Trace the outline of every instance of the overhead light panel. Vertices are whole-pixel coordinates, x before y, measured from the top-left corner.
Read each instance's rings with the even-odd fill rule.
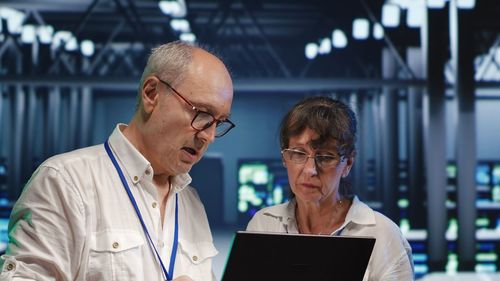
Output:
[[[78,44],[76,38],[74,36],[70,36],[72,37],[66,42],[65,46],[65,50],[68,51],[76,51],[78,48]]]
[[[400,19],[400,9],[397,5],[391,4],[384,4],[382,8],[382,24],[387,27],[396,27],[399,25]]]
[[[373,37],[378,40],[382,39],[384,36],[384,30],[381,24],[377,23],[376,22],[373,26]]]
[[[447,0],[427,0],[427,7],[431,9],[441,9],[445,7],[446,1]]]
[[[312,60],[318,55],[319,46],[315,43],[307,43],[305,47],[305,55],[307,59]]]
[[[10,34],[20,34],[22,31],[22,23],[23,23],[25,19],[25,15],[23,12],[7,7],[0,7],[0,18],[2,18],[6,20],[7,24],[7,29]]]
[[[348,42],[347,39],[347,38],[343,31],[339,29],[335,29],[332,33],[332,43],[333,47],[338,48],[344,48],[346,47]]]
[[[360,40],[368,39],[369,35],[369,21],[366,19],[362,18],[358,18],[353,20],[353,28],[352,32],[353,38]]]
[[[184,0],[170,1],[163,0],[158,2],[159,7],[162,12],[166,15],[174,17],[185,17],[187,14],[187,8]]]
[[[185,19],[172,19],[170,22],[171,29],[177,32],[181,32],[185,33],[190,32],[190,26],[189,22]]]
[[[186,33],[182,33],[179,38],[180,40],[185,42],[189,42],[191,43],[196,41],[196,37],[195,34],[194,34],[190,32]]]
[[[48,25],[42,25],[37,27],[37,33],[39,42],[45,44],[50,44],[52,41],[53,36],[54,32],[54,28],[52,26]]]
[[[421,0],[388,0],[387,3],[388,3],[399,6],[402,9],[407,9],[411,4],[411,2],[419,1],[423,1]]]
[[[93,55],[95,51],[95,47],[93,41],[89,40],[83,40],[80,44],[80,50],[83,55],[89,57]]]
[[[409,27],[416,28],[422,26],[425,14],[425,9],[426,9],[425,5],[423,1],[412,1],[411,3],[410,1],[407,11],[407,16],[406,20]]]
[[[21,42],[26,44],[30,44],[35,42],[36,36],[36,30],[34,25],[28,24],[30,25],[26,25],[22,26],[21,37]]]
[[[52,46],[51,44],[52,49],[57,49],[64,44],[70,40],[73,36],[71,32],[69,31],[65,31],[61,30],[56,32],[53,37]]]
[[[457,7],[461,9],[474,9],[476,0],[457,0]]]
[[[330,53],[332,48],[332,44],[330,38],[325,38],[323,39],[322,39],[319,45],[319,49],[318,50],[319,54],[328,54]]]

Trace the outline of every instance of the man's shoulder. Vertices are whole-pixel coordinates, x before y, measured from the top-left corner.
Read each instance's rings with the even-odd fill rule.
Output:
[[[96,145],[82,148],[59,154],[53,156],[45,160],[40,166],[43,167],[52,168],[58,170],[74,166],[87,165],[99,160],[105,152],[104,148],[102,144]]]

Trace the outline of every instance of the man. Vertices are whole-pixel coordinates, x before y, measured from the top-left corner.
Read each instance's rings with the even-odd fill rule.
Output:
[[[195,190],[188,185],[191,179],[187,173],[202,156],[210,143],[235,127],[228,119],[233,96],[232,81],[224,64],[216,57],[203,49],[179,42],[172,42],[153,49],[141,79],[136,112],[129,125],[118,124],[105,144],[82,149],[52,157],[40,166],[29,181],[12,211],[9,228],[9,243],[6,253],[1,260],[2,271],[0,280],[145,280],[186,280],[203,281],[215,279],[212,270],[212,259],[216,253],[204,208]]]

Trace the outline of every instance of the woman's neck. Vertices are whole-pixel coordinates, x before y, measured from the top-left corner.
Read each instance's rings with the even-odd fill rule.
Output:
[[[297,202],[295,213],[299,233],[308,234],[324,234],[328,235],[340,227],[344,222],[351,202],[347,199],[340,200],[337,200],[330,203],[323,203]]]

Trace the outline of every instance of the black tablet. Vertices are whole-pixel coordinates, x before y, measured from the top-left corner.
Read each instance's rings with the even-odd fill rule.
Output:
[[[222,281],[274,281],[278,280],[291,281],[307,281],[311,280],[320,281],[362,281],[367,266],[375,243],[375,238],[367,237],[337,236],[291,234],[238,231],[235,235],[222,278]]]

